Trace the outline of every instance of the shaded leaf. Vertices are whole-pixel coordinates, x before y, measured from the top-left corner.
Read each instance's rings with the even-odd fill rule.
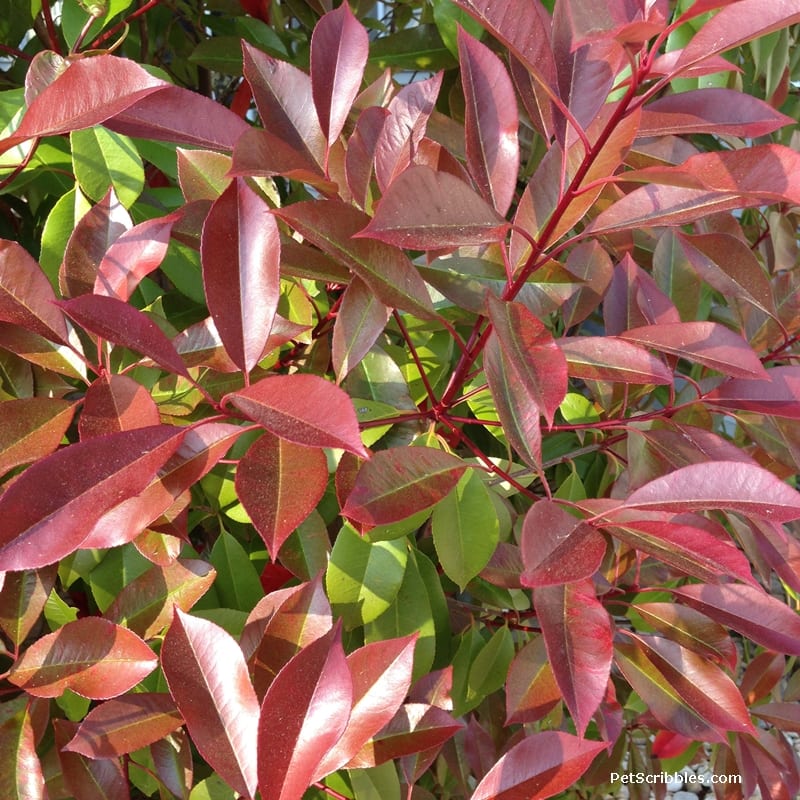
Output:
[[[1,406],[3,423],[0,427],[0,476],[17,465],[33,462],[53,452],[58,446],[71,422],[75,412],[75,405],[65,400],[42,397],[31,397],[22,399],[4,401]]]
[[[105,699],[122,694],[136,685],[157,666],[157,658],[147,645],[134,633],[109,621],[96,617],[85,617],[66,624],[54,632],[40,638],[24,652],[9,674],[9,680],[30,694],[39,697],[58,697],[67,689],[89,699]]]
[[[28,704],[29,700],[24,694],[13,699],[5,701],[2,715],[0,715],[0,791],[3,797],[15,800],[46,800],[45,780],[41,763],[36,752],[36,739],[31,712]]]
[[[48,598],[55,584],[57,569],[54,565],[40,569],[6,573],[0,589],[0,627],[15,646],[21,645],[39,620]]]
[[[345,174],[348,187],[357,205],[362,209],[366,207],[375,156],[375,152],[382,129],[389,114],[388,108],[373,106],[364,109],[359,116],[353,132],[349,138],[345,160]]]
[[[214,581],[214,588],[221,607],[249,613],[264,595],[258,572],[247,551],[233,535],[223,530],[214,543],[209,558],[218,575]]]
[[[704,400],[713,406],[734,411],[749,411],[792,419],[800,418],[800,366],[777,366],[767,370],[768,380],[752,380],[737,378],[727,380],[704,396]]]
[[[562,694],[556,682],[552,667],[547,654],[544,638],[537,635],[517,653],[509,668],[506,683],[506,724],[536,722],[552,710],[562,699]]]

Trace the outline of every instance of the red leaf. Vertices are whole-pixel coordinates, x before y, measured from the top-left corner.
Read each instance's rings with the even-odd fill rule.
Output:
[[[351,760],[369,740],[390,723],[406,697],[411,683],[414,651],[417,633],[403,638],[372,642],[356,650],[347,657],[347,665],[353,679],[353,701],[348,724],[340,739],[326,755],[316,769],[314,781],[339,769]]]
[[[339,8],[324,15],[315,26],[311,40],[311,81],[313,98],[322,131],[329,146],[338,139],[360,87],[369,52],[369,41],[367,31],[355,18],[348,3],[343,3]]]
[[[85,617],[66,624],[54,632],[40,638],[24,652],[9,674],[9,681],[35,697],[58,697],[67,689],[90,699],[105,699],[126,693],[157,667],[157,658],[147,645],[134,633],[109,621],[96,617]]]
[[[164,640],[161,651],[161,663],[172,696],[185,721],[193,742],[207,763],[235,790],[252,798],[256,790],[256,741],[258,733],[258,702],[249,677],[244,657],[237,643],[224,631],[213,623],[186,615],[176,608],[173,620]]]
[[[285,221],[304,237],[332,257],[342,262],[369,286],[379,300],[386,306],[399,308],[424,319],[432,319],[435,314],[425,283],[408,257],[396,248],[375,240],[352,238],[370,222],[370,218],[355,208],[337,200],[321,201],[316,200],[296,203],[275,212],[277,216]]]
[[[434,172],[429,166],[410,166],[388,186],[372,220],[357,236],[374,238],[399,247],[427,250],[500,241],[510,226],[494,209],[469,186],[452,174],[445,172]]]
[[[375,172],[379,188],[383,192],[390,183],[411,164],[421,141],[425,134],[429,117],[433,112],[442,81],[442,72],[425,80],[412,82],[403,87],[391,101],[388,107],[389,115],[386,119],[378,137],[375,153]]]
[[[232,360],[245,372],[251,371],[263,354],[275,316],[280,292],[280,242],[277,225],[267,205],[241,178],[236,178],[212,205],[203,227],[201,250],[203,279],[208,307],[224,345]]]
[[[541,409],[549,425],[552,425],[554,415],[566,395],[568,377],[566,360],[563,353],[544,324],[521,303],[500,301],[492,293],[487,293],[486,298],[488,313],[502,350],[515,377],[527,390]]]
[[[24,642],[38,621],[53,588],[57,574],[57,565],[53,565],[37,570],[28,570],[6,573],[0,589],[0,627],[13,644],[18,647]]]
[[[555,678],[579,732],[582,736],[605,694],[609,678],[613,654],[613,622],[596,595],[593,583],[589,579],[562,585],[536,588],[534,592],[534,603]]]
[[[534,504],[525,516],[520,544],[524,568],[520,580],[522,585],[530,588],[567,583],[591,577],[598,569],[606,550],[606,540],[596,529],[570,514],[555,502],[544,499]]]
[[[679,600],[700,611],[712,619],[737,631],[755,642],[773,650],[791,655],[800,655],[800,617],[791,609],[779,600],[754,586],[742,584],[693,584],[670,590]]]
[[[99,264],[93,292],[99,295],[105,295],[127,301],[131,296],[143,278],[160,266],[166,255],[173,226],[182,219],[182,213],[178,211],[164,217],[148,220],[121,233],[108,248]]]
[[[34,568],[58,561],[79,547],[99,519],[114,506],[142,491],[149,483],[157,471],[176,450],[186,431],[166,425],[118,433],[74,444],[32,465],[0,496],[0,518],[4,519],[0,539],[0,571]],[[42,486],[48,486],[48,492],[42,492]]]
[[[531,735],[512,747],[490,770],[480,783],[473,794],[470,800],[544,800],[572,786],[588,768],[595,756],[606,747],[606,743],[586,740],[561,732],[548,731]]]
[[[0,791],[3,797],[25,800],[45,800],[49,797],[45,789],[45,781],[41,763],[36,752],[36,737],[28,698],[24,694],[3,703],[3,717],[0,723]]]
[[[0,142],[0,152],[4,152],[17,144],[30,138],[62,134],[100,124],[123,111],[147,95],[164,90],[169,84],[151,75],[135,62],[109,55],[101,55],[96,57],[77,59],[33,100],[15,134]]]
[[[780,730],[789,731],[800,732],[800,708],[796,703],[780,702],[771,702],[758,705],[752,709],[752,713],[758,717],[774,726]]]
[[[299,800],[312,781],[318,765],[326,753],[338,740],[347,726],[353,695],[353,685],[341,642],[341,628],[338,624],[335,629],[304,648],[276,676],[263,700],[258,728],[258,783],[263,800]]]
[[[92,758],[113,758],[138,750],[168,735],[183,724],[183,719],[176,709],[169,694],[137,693],[108,701],[92,709],[82,722],[75,735],[63,749]]]
[[[556,341],[566,357],[568,373],[571,377],[592,380],[604,380],[634,384],[649,384],[668,385],[672,383],[672,375],[659,359],[642,348],[615,337],[582,336],[578,337],[565,337]]]
[[[279,375],[266,378],[249,387],[227,395],[222,404],[229,402],[246,416],[276,435],[291,442],[311,447],[325,447],[342,448],[362,457],[368,456],[361,442],[356,414],[350,399],[340,388],[316,375],[298,373],[289,375]]]
[[[598,39],[615,39],[622,43],[640,44],[660,33],[666,25],[664,3],[643,4],[637,0],[623,0],[623,2],[609,3],[585,2],[567,4],[570,28],[572,33],[573,46]]]
[[[519,163],[518,127],[519,123],[516,98],[511,80],[501,60],[488,48],[459,28],[458,41],[462,83],[466,100],[465,119],[467,164],[484,199],[492,204],[500,215],[506,215],[515,192]]]
[[[652,136],[672,134],[681,135],[692,133],[711,133],[749,138],[754,138],[768,134],[786,125],[794,124],[794,120],[782,114],[764,101],[745,93],[723,88],[705,88],[661,97],[643,108],[639,136]]]
[[[328,479],[327,460],[322,450],[292,443],[266,432],[262,437],[252,444],[240,461],[236,471],[235,486],[241,502],[266,545],[271,559],[275,562],[282,544],[313,510],[325,492]]]
[[[623,504],[607,514],[611,519],[621,511],[631,508],[642,508],[666,511],[683,512],[693,510],[727,509],[777,522],[786,522],[800,517],[800,494],[767,470],[759,466],[742,462],[721,461],[692,464],[649,482],[632,493]]]
[[[794,366],[772,367],[767,370],[768,380],[749,380],[737,378],[727,380],[703,397],[704,401],[713,406],[734,411],[748,411],[792,419],[800,419],[800,367]]]
[[[56,298],[50,283],[39,265],[20,244],[6,240],[0,240],[0,320],[22,327],[47,339],[57,342],[67,342],[67,329],[63,315],[53,304]]]
[[[535,722],[542,718],[552,710],[562,699],[562,694],[556,682],[552,667],[547,654],[543,636],[536,636],[517,653],[509,668],[506,684],[506,725]]]
[[[56,450],[71,422],[76,409],[74,404],[64,400],[42,397],[31,397],[17,400],[7,400],[2,403],[3,423],[0,427],[0,475],[4,474],[13,467],[38,460]]]
[[[81,440],[88,439],[117,432],[156,425],[161,421],[158,409],[150,394],[143,386],[127,376],[106,373],[93,382],[87,390],[78,425]]]
[[[377,452],[361,466],[354,485],[342,510],[342,516],[373,526],[395,522],[434,505],[454,488],[467,466],[462,460],[446,452],[425,447],[398,448]]]
[[[69,317],[88,331],[104,339],[140,353],[168,371],[188,377],[188,373],[179,355],[170,341],[157,325],[142,312],[130,305],[115,298],[89,294],[85,294],[71,299],[57,303]]]
[[[383,127],[390,112],[385,107],[371,106],[361,112],[353,132],[348,140],[345,162],[345,174],[348,187],[360,209],[366,207],[376,148]]]

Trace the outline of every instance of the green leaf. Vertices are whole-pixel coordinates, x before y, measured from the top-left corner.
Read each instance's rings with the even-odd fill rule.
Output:
[[[464,474],[457,485],[434,509],[431,522],[434,542],[439,559],[446,574],[462,588],[486,566],[499,541],[499,522],[487,488],[476,470]]]
[[[77,186],[57,199],[45,222],[41,239],[40,265],[50,281],[54,289],[58,290],[58,274],[69,239],[77,223],[90,209],[91,205],[81,190]]]
[[[264,595],[257,572],[244,548],[231,534],[223,531],[214,544],[210,557],[210,561],[217,571],[217,576],[214,584],[223,606],[249,612]]]
[[[414,27],[399,31],[377,40],[371,43],[369,61],[382,68],[393,67],[401,69],[433,71],[451,68],[457,63],[450,50],[446,47],[436,26],[427,24],[422,24]]]
[[[131,543],[120,547],[113,548],[107,552],[103,559],[90,573],[89,580],[93,597],[99,609],[103,612],[109,607],[123,588],[132,581],[150,568],[152,564],[138,552]]]
[[[72,131],[70,137],[72,152],[73,166],[77,180],[83,190],[92,200],[99,201],[104,197],[110,186],[113,186],[119,200],[126,208],[130,208],[142,192],[144,185],[144,170],[143,163],[131,139],[100,126]]]
[[[70,606],[53,590],[48,597],[44,609],[44,616],[51,631],[54,631],[64,625],[77,619],[78,610]]]
[[[470,668],[467,683],[467,701],[471,702],[477,699],[481,700],[501,688],[505,683],[509,667],[514,656],[514,646],[512,634],[508,628],[504,626],[496,631],[474,659]]]
[[[433,16],[443,43],[454,57],[458,58],[457,30],[460,25],[468,33],[474,37],[480,39],[483,32],[483,28],[480,23],[450,0],[433,0]]]
[[[368,769],[350,770],[349,774],[355,800],[401,800],[401,788],[395,764],[390,760],[381,765]]]
[[[64,0],[62,10],[61,25],[63,34],[70,47],[74,45],[82,29],[90,16],[77,0]],[[91,42],[113,18],[130,7],[132,0],[104,0],[103,4],[107,5],[106,13],[100,16],[96,22],[92,25],[89,32],[84,41]]]
[[[371,543],[362,538],[350,524],[343,524],[334,544],[326,576],[326,587],[334,612],[342,617],[346,628],[351,629],[374,620],[388,610],[395,600],[403,582],[408,559],[407,543],[403,540],[382,541]]]

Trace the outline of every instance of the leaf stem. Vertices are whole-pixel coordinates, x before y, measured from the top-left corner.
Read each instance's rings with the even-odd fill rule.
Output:
[[[412,341],[408,331],[400,315],[397,310],[393,310],[392,314],[403,338],[415,363],[430,403],[433,408],[438,408],[438,402],[416,349]]]
[[[123,20],[94,40],[91,45],[91,49],[98,49],[101,44],[114,36],[133,21],[161,3],[163,0],[149,0],[147,3],[134,11]]]
[[[63,53],[55,26],[53,20],[49,0],[43,0],[41,10],[42,15],[44,19],[47,32],[50,39],[50,48],[61,56]]]

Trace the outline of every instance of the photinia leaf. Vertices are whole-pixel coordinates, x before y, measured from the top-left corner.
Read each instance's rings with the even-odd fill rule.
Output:
[[[81,440],[92,438],[117,432],[160,424],[159,411],[149,392],[143,386],[127,376],[105,373],[96,379],[87,389],[78,425]]]
[[[606,743],[586,740],[563,732],[546,731],[530,735],[512,747],[486,774],[471,796],[471,800],[544,800],[572,786],[586,771],[596,755],[606,747]]]
[[[800,366],[780,366],[767,369],[767,380],[751,380],[736,378],[727,380],[704,396],[704,400],[713,406],[734,411],[748,411],[792,419],[800,418]]]
[[[321,449],[296,444],[267,432],[251,445],[237,467],[235,485],[240,500],[266,545],[271,558],[275,562],[283,542],[313,510],[324,494],[328,479],[327,459]]]
[[[28,697],[23,694],[15,698],[5,701],[2,716],[0,716],[0,790],[2,796],[16,800],[46,800],[45,780],[41,763],[36,752],[36,736]]]
[[[592,581],[587,579],[555,586],[537,587],[534,591],[534,604],[555,678],[579,733],[583,734],[591,718],[605,695],[613,657],[613,621],[597,597]]]
[[[518,128],[519,124],[516,98],[511,80],[501,60],[487,47],[459,28],[458,43],[462,83],[466,100],[465,117],[467,165],[484,199],[492,204],[501,216],[507,213],[515,192],[519,162]]]
[[[154,565],[125,585],[104,613],[104,618],[130,629],[146,640],[154,637],[170,624],[175,607],[186,613],[210,588],[216,576],[215,570],[205,561],[187,559],[179,559],[166,566]]]
[[[542,499],[533,505],[525,516],[520,543],[524,570],[520,578],[521,584],[530,588],[567,583],[591,577],[598,569],[606,551],[606,540],[596,529],[570,514],[558,504],[550,500]]]
[[[796,703],[782,702],[768,702],[756,706],[752,709],[752,713],[760,719],[767,722],[780,730],[787,731],[800,731],[800,710]]]
[[[712,619],[737,631],[755,642],[775,651],[792,655],[800,655],[800,617],[785,604],[755,586],[742,584],[693,584],[671,590],[678,600],[705,614]]]
[[[170,696],[165,693],[135,693],[107,701],[91,710],[81,723],[74,736],[65,747],[67,751],[79,753],[89,758],[114,758],[147,746],[171,733],[184,723]]]
[[[189,377],[187,370],[173,345],[159,327],[142,312],[127,303],[115,298],[91,294],[84,294],[67,301],[58,301],[58,304],[68,316],[86,330],[104,339],[140,353],[170,372]]]
[[[410,166],[393,180],[386,189],[372,220],[357,236],[374,238],[397,247],[428,250],[500,241],[510,226],[484,199],[459,178],[447,172],[436,172],[425,165]]]
[[[353,699],[353,683],[341,643],[341,629],[337,625],[332,631],[305,647],[276,676],[263,700],[258,728],[258,785],[263,800],[299,800],[310,784],[323,757],[340,738],[347,726]]]
[[[654,636],[644,636],[626,632],[628,640],[615,644],[615,661],[627,680],[647,705],[650,712],[667,729],[696,740],[725,743],[727,732],[750,733],[754,730],[749,714],[735,683],[722,669],[696,653],[674,642]]]
[[[95,523],[111,508],[145,489],[159,469],[179,446],[186,430],[167,426],[157,426],[122,432],[74,444],[37,462],[26,470],[0,497],[0,517],[4,522],[0,539],[0,571],[35,568],[55,562],[77,549],[87,537]],[[41,491],[41,486],[49,486],[47,493]]]
[[[149,748],[153,763],[154,769],[159,781],[174,795],[178,798],[187,798],[194,783],[193,777],[194,769],[194,757],[189,737],[184,730],[180,729],[169,736],[152,743]]]
[[[652,355],[645,349],[619,338],[594,336],[581,336],[579,337],[565,337],[556,341],[566,357],[568,376],[588,380],[605,380],[633,384],[647,384],[668,385],[672,384],[672,375],[659,358]]]
[[[743,337],[721,324],[703,321],[664,323],[631,329],[619,334],[623,339],[698,363],[728,375],[746,378],[765,378],[767,374],[759,358]]]
[[[262,356],[274,319],[280,294],[280,242],[277,225],[265,202],[240,178],[236,178],[212,205],[204,224],[201,242],[201,259],[203,270],[203,280],[208,307],[226,349],[234,362],[245,372],[251,371]]]
[[[310,64],[312,95],[322,131],[326,137],[328,146],[338,139],[360,87],[369,52],[369,41],[367,32],[353,14],[348,3],[343,3],[339,8],[322,16],[314,28],[311,40]]]
[[[39,265],[20,244],[6,240],[0,240],[0,321],[16,325],[55,342],[66,342],[68,334],[63,314],[53,304],[56,298],[50,283]]]
[[[359,116],[353,132],[348,140],[347,151],[345,159],[345,172],[347,185],[357,205],[362,209],[366,207],[369,194],[370,180],[372,175],[375,152],[381,132],[389,114],[388,108],[373,106],[364,109]]]
[[[3,423],[0,427],[0,475],[4,474],[13,467],[38,460],[56,450],[72,420],[76,409],[75,405],[68,401],[44,397],[31,397],[22,399],[4,401],[1,406]]]
[[[378,241],[352,238],[371,221],[366,214],[347,204],[336,200],[299,202],[273,212],[303,236],[330,256],[342,262],[369,286],[379,300],[386,306],[399,308],[424,319],[430,319],[436,316],[425,284],[409,258],[400,250]]]
[[[608,513],[611,520],[618,512],[633,508],[680,512],[723,508],[777,522],[786,522],[800,517],[800,494],[763,467],[738,461],[716,461],[689,465],[649,482],[635,491],[619,507]]]
[[[126,693],[157,667],[157,658],[147,645],[134,633],[109,621],[96,617],[84,617],[68,623],[54,632],[40,638],[26,650],[12,668],[8,677],[10,682],[36,697],[58,697],[67,689],[89,699],[105,699]]]
[[[454,488],[467,466],[461,459],[442,451],[424,447],[392,449],[375,453],[359,470],[355,483],[342,510],[343,516],[372,526],[396,522],[434,505]]]
[[[341,737],[318,766],[315,775],[315,780],[340,768],[350,761],[369,740],[391,722],[409,691],[412,673],[414,649],[417,638],[416,634],[401,638],[369,643],[347,656],[347,665],[353,680],[353,701],[348,724]]]
[[[552,710],[562,699],[562,694],[556,682],[552,667],[547,654],[543,636],[536,636],[523,647],[515,656],[509,668],[506,683],[506,724],[536,722]]]
[[[237,643],[223,630],[213,623],[186,615],[177,608],[161,649],[161,663],[173,700],[184,719],[192,741],[209,766],[235,790],[249,797],[255,796],[257,780],[255,743],[258,735],[258,702],[249,677],[244,657]]]
[[[0,627],[13,644],[18,647],[22,644],[39,620],[48,598],[54,586],[57,573],[55,565],[37,570],[27,570],[6,573],[0,592]]]
[[[277,436],[294,443],[311,447],[325,447],[342,448],[362,457],[368,456],[361,441],[355,411],[347,394],[335,385],[316,375],[297,373],[268,377],[246,388],[228,395],[223,400],[223,405],[229,402],[247,417]]]

